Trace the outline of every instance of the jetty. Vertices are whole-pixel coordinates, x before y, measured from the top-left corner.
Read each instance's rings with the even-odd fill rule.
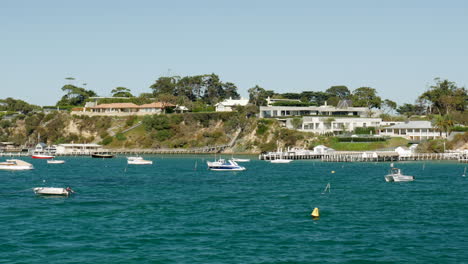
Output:
[[[401,155],[397,152],[391,151],[369,151],[361,152],[353,151],[355,152],[347,151],[335,151],[327,153],[299,152],[271,152],[258,155],[260,160],[288,159],[295,160],[311,160],[318,159],[324,162],[382,162],[405,161],[416,161],[439,160],[451,160],[468,163],[468,156],[460,153],[414,153],[405,155]]]

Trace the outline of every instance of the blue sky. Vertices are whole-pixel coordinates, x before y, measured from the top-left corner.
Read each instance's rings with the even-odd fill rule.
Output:
[[[129,87],[135,94],[151,91],[148,87],[159,77],[172,73],[180,76],[215,73],[224,81],[235,82],[242,96],[247,96],[247,90],[257,84],[265,88],[280,92],[323,91],[333,85],[347,85],[351,90],[365,85],[376,88],[380,96],[402,103],[411,102],[430,85],[435,77],[447,78],[461,86],[467,85],[466,63],[468,58],[468,4],[464,1],[366,1],[362,0],[348,1],[274,1],[270,0],[230,1],[215,0],[181,1],[46,1],[3,0],[0,4],[0,98],[15,97],[40,105],[53,105],[63,95],[60,89],[66,82],[63,78],[71,76],[77,78],[77,84],[88,83],[87,87],[104,96],[117,86]]]

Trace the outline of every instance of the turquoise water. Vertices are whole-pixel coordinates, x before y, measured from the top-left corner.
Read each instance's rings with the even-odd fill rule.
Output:
[[[335,263],[468,263],[468,177],[462,177],[464,165],[445,162],[425,163],[421,162],[395,163],[406,174],[416,176],[416,181],[408,183],[385,183],[384,176],[388,171],[389,163],[323,163],[315,161],[295,161],[290,164],[271,164],[261,161],[246,162],[247,172],[212,172],[206,170],[206,156],[152,156],[146,158],[154,161],[153,166],[127,166],[124,158],[107,159],[65,158],[66,164],[47,165],[45,161],[26,159],[36,167],[34,171],[12,172],[0,171],[0,263]],[[73,187],[77,193],[69,198],[47,198],[35,196],[30,188],[39,186]],[[320,207],[320,220],[312,220],[309,215],[314,207]],[[331,182],[331,193],[321,194],[327,182]]]

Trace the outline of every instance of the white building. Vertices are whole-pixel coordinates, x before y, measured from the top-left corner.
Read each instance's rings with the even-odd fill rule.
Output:
[[[302,123],[300,128],[294,128],[291,122],[292,119],[288,119],[286,123],[286,127],[293,129],[297,129],[301,131],[308,132],[319,133],[317,134],[331,133],[338,134],[346,132],[350,132],[354,131],[357,127],[380,127],[382,120],[379,118],[367,118],[329,117],[313,117],[307,116],[302,118]]]
[[[408,157],[415,153],[416,153],[416,149],[418,145],[419,144],[412,144],[410,147],[400,146],[395,149],[395,153],[396,151],[398,153],[400,157]]]
[[[101,145],[97,144],[60,144],[56,146],[56,154],[65,154],[69,155],[78,154],[91,154],[95,152],[102,152],[103,150]]]
[[[372,110],[366,107],[348,107],[347,105],[343,105],[339,107],[331,106],[326,104],[321,106],[260,106],[260,112],[259,114],[260,118],[278,118],[296,116],[336,116],[373,117],[377,117],[382,113],[378,110]]]
[[[430,121],[410,121],[403,123],[394,125],[389,127],[381,128],[379,133],[383,136],[398,137],[403,137],[410,140],[423,140],[441,138],[440,133],[437,129],[433,127]]]
[[[336,151],[335,150],[331,148],[327,147],[323,145],[318,145],[313,148],[313,152],[316,154],[324,154],[332,152]]]
[[[215,105],[216,109],[216,112],[231,112],[233,111],[233,107],[237,105],[242,106],[246,106],[248,103],[249,99],[246,99],[242,98],[237,100],[230,98],[218,103]]]

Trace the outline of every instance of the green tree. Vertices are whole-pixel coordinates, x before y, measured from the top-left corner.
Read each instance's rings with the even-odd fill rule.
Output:
[[[330,95],[330,97],[336,97],[340,99],[340,100],[347,99],[350,97],[351,93],[347,86],[341,85],[337,86],[332,86],[325,91],[326,93]]]
[[[433,122],[433,125],[439,130],[440,134],[441,137],[443,132],[448,136],[450,135],[454,125],[453,119],[448,115],[443,115],[445,116],[437,116]]]
[[[461,111],[463,112],[466,108],[468,103],[468,99],[467,90],[463,87],[457,87],[456,83],[446,80],[448,79],[442,80],[439,78],[434,78],[435,85],[431,86],[429,90],[423,93],[419,98],[427,101],[431,103],[431,108],[433,113],[437,113],[441,115],[451,114],[450,113],[455,110]]]
[[[89,97],[97,96],[97,95],[94,91],[90,90],[86,90],[86,89],[69,84],[65,84],[61,89],[66,93],[56,105],[59,106],[82,106]]]
[[[353,105],[353,106],[358,107],[379,108],[381,107],[382,100],[378,95],[377,97],[377,92],[374,88],[368,87],[361,87],[354,90],[352,95]]]
[[[161,77],[156,80],[155,83],[150,86],[150,87],[153,91],[153,95],[166,94],[175,94],[176,87],[177,83],[180,78],[181,77],[175,76],[171,76],[173,77]]]
[[[112,95],[112,97],[135,97],[131,94],[131,90],[127,88],[123,87],[117,87],[111,91]]]
[[[382,107],[384,114],[389,114],[391,112],[396,110],[397,108],[397,103],[391,100],[387,99],[385,99],[382,104]]]
[[[273,96],[274,92],[270,90],[267,90],[257,85],[248,90],[249,96],[249,103],[250,103],[256,106],[266,106],[267,102],[266,100],[269,96]]]

